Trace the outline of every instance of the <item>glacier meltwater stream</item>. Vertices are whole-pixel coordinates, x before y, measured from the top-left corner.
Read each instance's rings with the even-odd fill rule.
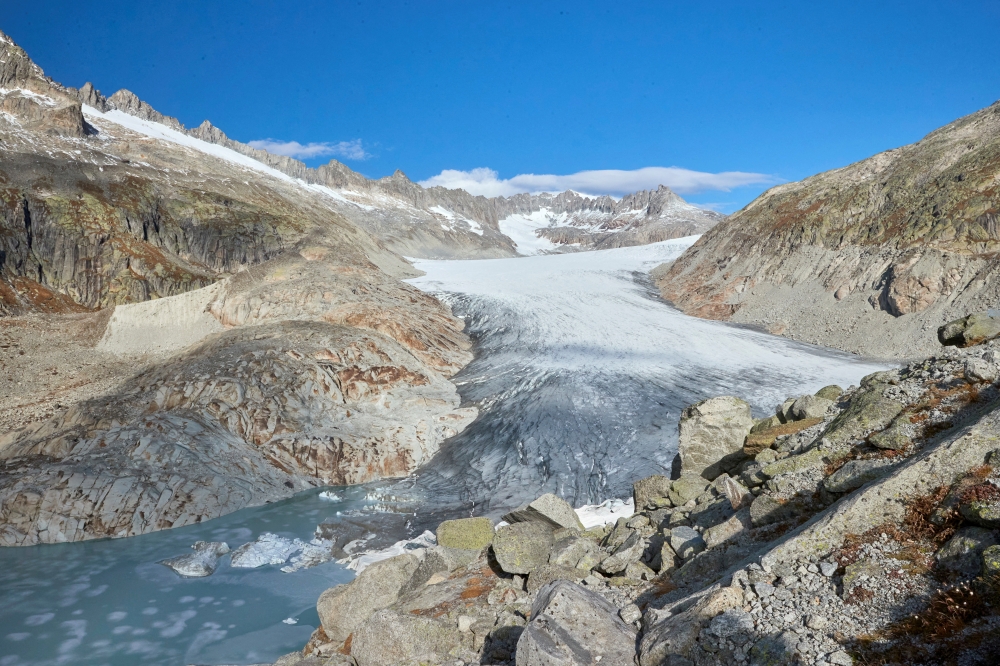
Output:
[[[415,534],[446,516],[471,513],[494,515],[542,492],[554,490],[579,506],[628,495],[634,479],[669,470],[676,450],[677,419],[683,406],[712,395],[731,394],[746,398],[760,417],[788,395],[811,392],[827,384],[850,385],[884,365],[735,326],[686,317],[660,300],[650,285],[647,271],[682,252],[692,238],[632,248],[496,260],[416,262],[426,275],[411,282],[448,302],[476,342],[476,359],[455,377],[464,401],[479,407],[481,416],[410,479],[336,491],[342,500],[329,502],[313,490],[283,502],[247,509],[207,523],[120,540],[0,549],[0,666],[31,664],[243,664],[266,662],[303,645],[318,622],[314,604],[321,591],[354,575],[335,561],[287,574],[276,565],[236,570],[224,556],[213,576],[183,579],[156,561],[184,553],[197,540],[227,541],[233,549],[265,532],[309,540],[317,523],[364,525],[384,543]]]

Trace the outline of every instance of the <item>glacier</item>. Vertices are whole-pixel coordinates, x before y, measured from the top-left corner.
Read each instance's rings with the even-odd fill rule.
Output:
[[[447,442],[437,456],[412,477],[385,490],[399,496],[410,495],[429,519],[456,512],[495,516],[546,491],[560,494],[576,506],[599,504],[609,499],[630,497],[633,481],[657,473],[670,474],[677,447],[677,426],[680,410],[696,401],[720,394],[736,395],[750,402],[757,417],[768,415],[786,396],[810,393],[828,384],[855,385],[864,375],[889,367],[882,363],[782,338],[751,328],[685,316],[662,300],[649,279],[649,270],[678,256],[698,238],[690,237],[643,246],[586,252],[488,260],[414,261],[424,275],[409,282],[448,303],[476,342],[475,360],[454,378],[465,402],[479,407],[480,417],[462,433]]]

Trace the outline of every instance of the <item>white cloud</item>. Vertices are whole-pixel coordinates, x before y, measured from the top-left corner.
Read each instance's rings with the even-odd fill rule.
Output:
[[[332,143],[326,142],[301,144],[296,141],[281,141],[273,139],[264,139],[247,142],[251,147],[264,150],[273,154],[282,155],[303,159],[307,159],[328,156],[335,156],[353,160],[363,160],[372,156],[364,150],[361,139]]]
[[[735,188],[750,185],[772,184],[780,181],[774,177],[766,174],[736,171],[716,173],[702,172],[676,167],[647,167],[634,170],[599,170],[583,171],[567,175],[537,174],[521,174],[508,179],[500,179],[497,172],[488,168],[477,168],[469,171],[443,170],[440,174],[419,182],[424,187],[440,186],[450,189],[463,189],[474,195],[495,196],[508,196],[520,193],[553,192],[572,190],[595,195],[622,195],[641,190],[654,189],[662,184],[681,194],[691,194],[706,191],[729,191]]]

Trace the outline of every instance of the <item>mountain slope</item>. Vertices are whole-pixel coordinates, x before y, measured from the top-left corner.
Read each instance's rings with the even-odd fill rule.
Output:
[[[271,154],[231,139],[207,120],[189,131],[175,118],[161,114],[128,90],[120,90],[107,99],[88,82],[81,89],[65,88],[66,95],[79,101],[92,113],[112,113],[121,121],[121,113],[227,149],[301,182],[322,189],[331,199],[329,205],[360,227],[382,240],[389,248],[405,256],[428,258],[468,258],[512,256],[540,251],[550,252],[636,245],[701,233],[725,217],[690,205],[664,186],[653,192],[638,192],[617,201],[609,197],[588,197],[569,191],[560,194],[518,195],[509,198],[473,196],[463,190],[438,187],[424,188],[408,179],[401,171],[380,179],[369,179],[334,160],[313,170],[297,159]],[[519,249],[509,232],[522,240]]]
[[[132,535],[197,522],[318,485],[352,483],[409,474],[476,415],[463,407],[450,377],[472,358],[462,324],[441,303],[399,280],[415,274],[411,266],[337,211],[335,192],[299,180],[242,153],[195,138],[123,92],[105,101],[87,85],[78,92],[49,81],[20,48],[0,33],[0,308],[3,342],[0,351],[0,420],[11,431],[0,434],[0,546]],[[67,346],[79,356],[96,356],[115,372],[87,373],[84,360],[62,352]],[[140,115],[111,108],[112,100]]]
[[[884,152],[852,165],[772,189],[710,231],[674,263],[655,272],[662,294],[690,315],[762,325],[777,333],[861,353],[887,357],[907,357],[932,353],[937,348],[936,329],[944,321],[995,306],[1000,296],[997,253],[1000,249],[1000,102],[936,130],[915,144]]]

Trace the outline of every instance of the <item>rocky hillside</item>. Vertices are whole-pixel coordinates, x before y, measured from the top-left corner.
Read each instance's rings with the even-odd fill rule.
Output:
[[[350,583],[325,590],[316,604],[321,625],[303,652],[284,656],[276,666],[394,666],[408,664],[625,665],[758,666],[801,664],[823,666],[993,663],[1000,641],[1000,410],[1000,342],[993,340],[982,346],[945,350],[904,367],[867,376],[856,388],[826,387],[816,394],[790,397],[770,417],[754,421],[747,404],[735,396],[719,396],[688,407],[680,419],[680,478],[652,476],[634,483],[633,512],[588,530],[571,507],[548,494],[506,515],[498,526],[485,517],[446,521],[437,528],[437,544],[375,563]],[[964,320],[951,328],[968,332],[979,324]]]
[[[657,190],[636,192],[617,200],[610,197],[589,197],[570,191],[557,195],[520,195],[492,200],[497,209],[501,230],[513,236],[514,230],[520,227],[554,244],[550,251],[573,249],[602,249],[646,244],[703,233],[724,219],[724,215],[690,205],[667,187],[662,185]]]
[[[21,49],[0,34],[0,314],[4,314],[0,369],[0,546],[132,535],[197,522],[320,484],[353,483],[408,474],[476,415],[463,408],[449,377],[472,358],[462,324],[437,301],[400,280],[415,273],[407,263],[339,212],[331,195],[244,154],[191,136],[123,91],[104,101],[89,85],[76,92],[48,80]]]
[[[875,356],[912,357],[933,351],[937,325],[966,313],[995,306],[1000,296],[997,256],[1000,245],[1000,189],[1000,107],[1000,102],[936,130],[915,144],[882,153],[853,165],[772,189],[704,235],[685,255],[656,274],[662,294],[685,312],[699,316],[761,325],[776,333]]]

